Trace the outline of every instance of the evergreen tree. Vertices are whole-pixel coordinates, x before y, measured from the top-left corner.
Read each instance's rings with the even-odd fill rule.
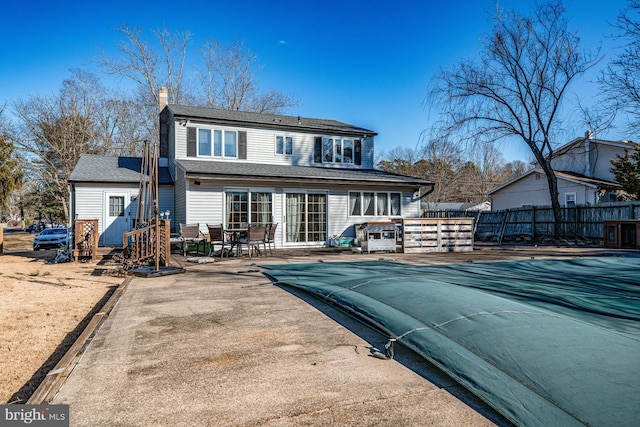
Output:
[[[624,192],[627,193],[622,197],[629,200],[640,200],[640,149],[637,149],[630,153],[626,150],[624,156],[617,156],[617,158],[611,160],[612,166],[611,171],[614,175],[618,183],[620,183],[623,187]]]

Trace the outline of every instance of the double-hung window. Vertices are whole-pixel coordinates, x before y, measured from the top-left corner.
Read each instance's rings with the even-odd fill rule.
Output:
[[[401,193],[389,192],[366,192],[354,191],[349,193],[349,216],[401,216]]]
[[[277,155],[282,155],[291,156],[293,153],[293,138],[289,136],[282,136],[278,135],[274,138],[276,138],[276,145],[275,150]]]

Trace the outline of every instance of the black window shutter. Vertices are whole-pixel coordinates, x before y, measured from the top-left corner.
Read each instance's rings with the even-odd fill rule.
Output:
[[[314,162],[317,163],[322,163],[322,137],[315,137],[314,154]]]
[[[357,165],[361,165],[362,163],[362,144],[361,140],[355,140],[354,143],[354,164]]]
[[[197,143],[196,138],[197,132],[197,128],[193,127],[188,127],[187,130],[187,156],[190,157],[196,157],[197,155]]]
[[[169,114],[166,106],[160,114],[160,132],[159,157],[168,157],[168,122]]]
[[[247,159],[247,132],[245,131],[238,131],[238,159]]]

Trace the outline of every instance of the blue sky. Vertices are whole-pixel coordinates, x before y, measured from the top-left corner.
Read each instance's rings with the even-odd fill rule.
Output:
[[[164,1],[79,1],[5,0],[0,48],[0,104],[30,95],[56,93],[72,67],[96,71],[91,61],[101,49],[114,55],[122,38],[115,28],[125,24],[146,31],[166,26],[171,31],[191,31],[193,56],[203,40],[233,41],[242,38],[263,67],[257,79],[263,89],[273,88],[296,95],[300,106],[289,109],[286,114],[338,120],[378,131],[375,150],[388,152],[396,147],[416,147],[421,135],[434,118],[423,105],[429,80],[439,68],[476,55],[480,47],[479,38],[491,28],[488,12],[495,9],[496,0],[352,1],[347,0],[299,1]],[[613,55],[612,48],[618,42],[606,37],[614,31],[610,25],[626,4],[626,0],[565,0],[573,28],[579,30],[584,47],[593,49],[602,43],[605,55],[602,65]],[[572,86],[582,102],[589,105],[595,92],[588,82],[594,79],[594,72]],[[505,160],[529,158],[526,147],[501,146]],[[527,12],[533,6],[533,1],[501,0],[501,6]],[[600,137],[638,140],[615,129]]]

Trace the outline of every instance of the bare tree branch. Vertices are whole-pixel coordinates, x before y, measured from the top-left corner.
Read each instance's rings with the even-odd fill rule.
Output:
[[[558,115],[571,82],[597,64],[600,59],[599,53],[593,54],[580,51],[578,35],[569,31],[562,1],[552,0],[536,7],[532,16],[524,16],[512,11],[497,10],[492,31],[482,39],[484,47],[480,54],[477,62],[464,61],[440,72],[435,79],[430,94],[432,102],[445,107],[443,112],[447,119],[447,131],[459,133],[471,130],[471,134],[495,141],[514,137],[526,143],[536,160],[547,176],[551,201],[556,221],[560,220],[560,210],[556,178],[550,163],[553,152],[555,135],[561,131],[562,125]]]

